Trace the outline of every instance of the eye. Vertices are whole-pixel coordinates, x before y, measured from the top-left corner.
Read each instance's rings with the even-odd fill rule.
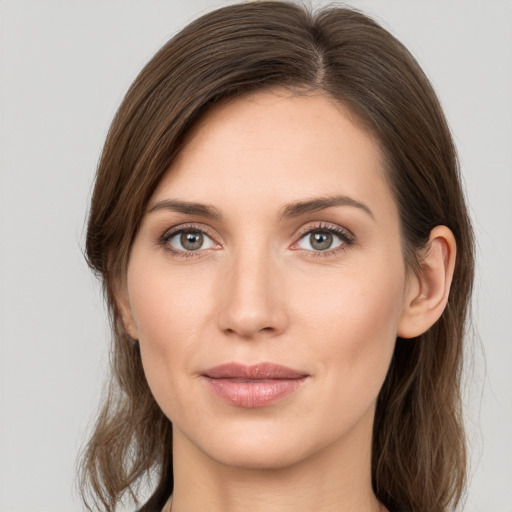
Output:
[[[336,227],[331,227],[319,226],[304,232],[297,243],[295,244],[294,248],[299,249],[317,252],[318,253],[324,252],[329,253],[341,248],[346,245],[351,245],[353,241],[352,236],[350,235],[340,228]]]
[[[182,228],[165,235],[161,241],[173,252],[196,252],[217,247],[217,245],[204,231],[194,228]]]
[[[302,249],[318,251],[324,251],[335,248],[341,245],[343,242],[339,237],[330,232],[326,231],[315,230],[308,233],[303,236],[298,243],[298,248]]]

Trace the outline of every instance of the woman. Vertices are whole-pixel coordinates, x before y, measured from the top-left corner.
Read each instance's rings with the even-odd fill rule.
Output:
[[[406,49],[374,21],[351,9],[333,8],[313,13],[290,2],[259,2],[228,6],[193,21],[155,55],[132,85],[113,122],[98,169],[87,234],[87,257],[103,281],[113,325],[112,381],[82,462],[82,486],[101,510],[114,510],[123,494],[136,498],[137,483],[150,472],[156,485],[141,511],[379,511],[448,511],[462,499],[465,477],[465,448],[459,390],[463,336],[473,276],[472,233],[459,181],[455,150],[440,105],[426,77]]]

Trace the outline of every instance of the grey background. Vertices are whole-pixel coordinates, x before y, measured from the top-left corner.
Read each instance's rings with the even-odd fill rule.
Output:
[[[0,0],[0,512],[69,512],[82,510],[73,490],[76,453],[86,436],[101,391],[107,356],[108,327],[99,286],[89,272],[82,256],[85,217],[95,168],[109,123],[126,89],[146,61],[177,30],[199,14],[227,2],[208,0],[44,0]],[[466,511],[512,512],[510,489],[512,482],[512,264],[512,3],[508,0],[354,0],[349,3],[375,16],[407,45],[429,75],[443,103],[458,146],[478,243],[478,274],[474,307],[477,337],[468,341],[474,362],[467,371],[466,412],[472,455],[472,473]]]

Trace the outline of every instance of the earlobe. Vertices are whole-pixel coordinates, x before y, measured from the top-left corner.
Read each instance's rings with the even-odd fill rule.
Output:
[[[432,326],[439,318],[445,309],[448,299],[455,266],[456,254],[456,244],[454,236],[450,229],[445,226],[436,226],[431,232],[425,251],[421,256],[419,264],[419,271],[409,277],[402,314],[399,322],[397,336],[404,338],[413,338],[422,334]]]
[[[115,295],[116,305],[119,312],[124,330],[127,336],[134,340],[138,340],[138,335],[132,312],[127,289],[126,284],[116,284]]]

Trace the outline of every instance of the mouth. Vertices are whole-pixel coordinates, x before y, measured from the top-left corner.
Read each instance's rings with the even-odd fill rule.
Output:
[[[261,363],[254,365],[245,365],[237,363],[230,363],[207,369],[202,376],[209,390],[217,397],[234,406],[245,408],[251,408],[264,407],[282,399],[299,389],[308,378],[308,374],[280,365],[272,363]]]

